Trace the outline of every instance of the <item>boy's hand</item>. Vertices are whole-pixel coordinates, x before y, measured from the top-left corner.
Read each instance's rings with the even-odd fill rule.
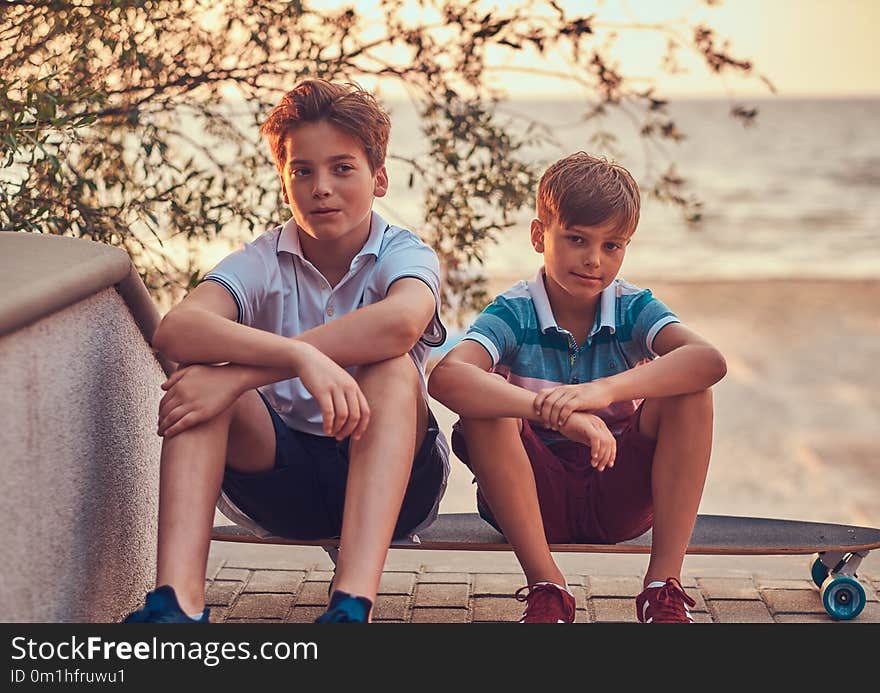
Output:
[[[567,418],[567,423],[558,429],[566,437],[577,442],[588,445],[591,449],[591,465],[601,472],[607,467],[613,467],[616,457],[616,440],[603,420],[595,415],[582,412],[575,412]]]
[[[169,438],[193,426],[209,420],[221,413],[231,406],[242,393],[241,380],[232,366],[191,365],[178,369],[161,386],[166,392],[160,403],[158,418],[158,435]]]
[[[569,417],[576,411],[584,412],[602,409],[608,406],[614,401],[610,389],[604,380],[600,379],[592,382],[575,385],[565,385],[541,390],[536,396],[534,402],[535,412],[539,416],[546,426],[559,430],[565,425]]]
[[[370,417],[370,410],[366,398],[353,377],[345,370],[318,349],[304,342],[296,341],[295,364],[296,371],[303,385],[319,404],[322,413],[324,434],[342,440],[350,435],[355,440],[359,439],[366,430]]]

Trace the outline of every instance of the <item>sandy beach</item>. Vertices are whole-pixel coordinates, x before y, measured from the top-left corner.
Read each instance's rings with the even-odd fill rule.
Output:
[[[650,289],[691,327],[717,346],[727,358],[728,374],[715,388],[715,439],[712,460],[701,507],[703,513],[762,516],[880,526],[880,441],[876,435],[880,421],[880,370],[874,364],[880,342],[880,280],[651,281],[647,278],[626,276],[630,282]],[[451,479],[440,510],[450,512],[471,511],[475,505],[471,476],[461,463],[453,459]],[[456,417],[436,402],[432,403],[443,431],[448,434]],[[492,295],[514,283],[515,279],[491,281]]]

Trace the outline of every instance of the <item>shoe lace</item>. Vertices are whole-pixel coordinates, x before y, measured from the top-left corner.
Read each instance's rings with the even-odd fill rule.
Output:
[[[695,606],[695,602],[683,589],[679,581],[674,578],[668,578],[663,587],[659,588],[654,599],[654,608],[651,613],[654,622],[671,621],[691,621],[685,604],[691,607]]]
[[[533,585],[526,585],[517,590],[514,595],[516,600],[527,604],[524,614],[520,622],[549,622],[558,620],[561,611],[569,621],[574,618],[565,602],[560,587],[547,583]]]

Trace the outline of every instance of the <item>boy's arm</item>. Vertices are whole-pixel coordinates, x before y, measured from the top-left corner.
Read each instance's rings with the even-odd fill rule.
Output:
[[[229,363],[256,368],[250,388],[295,376],[290,371],[297,340],[312,345],[342,367],[376,362],[404,354],[413,347],[434,315],[436,304],[430,288],[419,279],[403,278],[392,284],[385,299],[291,338],[252,328],[235,322],[237,311],[235,303],[225,288],[213,282],[203,282],[177,307],[166,315],[153,337],[153,346],[174,361],[187,364]]]
[[[341,438],[351,434],[357,439],[366,428],[370,415],[368,404],[351,376],[340,367],[360,357],[381,360],[400,355],[411,349],[434,315],[435,301],[432,291],[420,280],[405,277],[391,284],[386,299],[291,339],[234,323],[237,313],[235,302],[223,287],[203,283],[189,295],[187,309],[178,311],[177,321],[160,328],[153,340],[156,347],[177,360],[203,358],[206,362],[233,361],[226,366],[214,367],[195,364],[178,370],[162,385],[167,391],[160,404],[158,435],[172,436],[214,416],[225,409],[247,390],[298,376],[321,407],[325,434]],[[224,339],[232,340],[231,346],[212,343]]]
[[[533,405],[534,393],[510,383],[501,377],[488,372],[492,365],[492,360],[485,348],[475,341],[466,339],[452,349],[432,370],[428,383],[429,394],[434,398],[461,416],[469,418],[537,418]]]
[[[301,341],[286,339],[270,333],[246,327],[233,322],[237,315],[237,305],[224,288],[206,283],[196,288],[185,300],[186,310],[178,313],[193,318],[192,322],[181,320],[184,334],[204,343],[208,338],[193,331],[193,324],[214,327],[214,339],[221,339],[226,335],[244,334],[251,337],[254,354],[248,357],[285,365],[274,368],[286,378],[299,377],[321,408],[325,434],[342,438],[348,435],[359,437],[367,426],[370,415],[368,404],[352,376],[313,346]],[[167,391],[159,405],[158,435],[171,436],[212,417],[229,407],[248,387],[248,378],[259,372],[274,369],[269,367],[233,365],[216,367],[192,364],[177,370],[162,386]],[[160,350],[165,348],[164,335],[174,335],[165,322],[165,328],[161,324],[153,345]]]
[[[706,340],[680,323],[672,323],[662,328],[653,340],[653,349],[660,357],[643,365],[606,378],[578,385],[571,385],[543,390],[535,399],[536,414],[548,425],[561,426],[573,411],[588,411],[605,408],[614,402],[636,399],[666,397],[705,390],[721,380],[726,373],[726,363],[722,354]]]
[[[405,354],[413,348],[434,316],[436,303],[432,292],[421,279],[403,278],[392,284],[385,299],[352,312],[328,324],[311,329],[287,341],[298,341],[311,345],[343,367],[377,362]],[[264,367],[234,363],[230,365],[235,374],[242,392],[270,383],[294,377],[287,367],[268,364]]]

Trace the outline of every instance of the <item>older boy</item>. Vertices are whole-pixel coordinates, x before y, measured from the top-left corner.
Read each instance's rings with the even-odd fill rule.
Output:
[[[159,412],[158,433],[164,437],[161,464],[157,590],[148,594],[145,607],[127,621],[207,621],[203,586],[215,503],[222,488],[221,510],[257,531],[305,539],[341,536],[337,567],[329,608],[319,622],[368,622],[391,538],[412,533],[434,519],[448,472],[447,447],[427,406],[423,369],[431,346],[442,343],[446,334],[439,320],[439,263],[433,251],[410,232],[390,225],[372,210],[373,198],[385,195],[389,182],[384,162],[391,122],[370,94],[355,86],[309,79],[284,96],[261,130],[269,141],[292,218],[221,261],[180,305],[166,315],[154,336],[154,347],[184,366],[168,379]]]
[[[534,281],[518,283],[486,308],[456,347],[431,372],[430,393],[462,417],[453,432],[453,449],[473,471],[478,483],[478,507],[482,516],[505,534],[521,563],[528,583],[516,596],[528,604],[521,622],[573,622],[576,603],[549,551],[548,542],[618,542],[640,535],[653,525],[653,546],[642,592],[636,600],[638,620],[645,622],[691,622],[688,606],[693,604],[680,585],[680,572],[707,473],[712,437],[712,400],[709,387],[722,378],[727,368],[721,353],[689,329],[653,295],[616,277],[637,224],[640,204],[637,184],[623,167],[579,152],[553,164],[539,181],[536,218],[531,223],[531,243],[545,262]]]

